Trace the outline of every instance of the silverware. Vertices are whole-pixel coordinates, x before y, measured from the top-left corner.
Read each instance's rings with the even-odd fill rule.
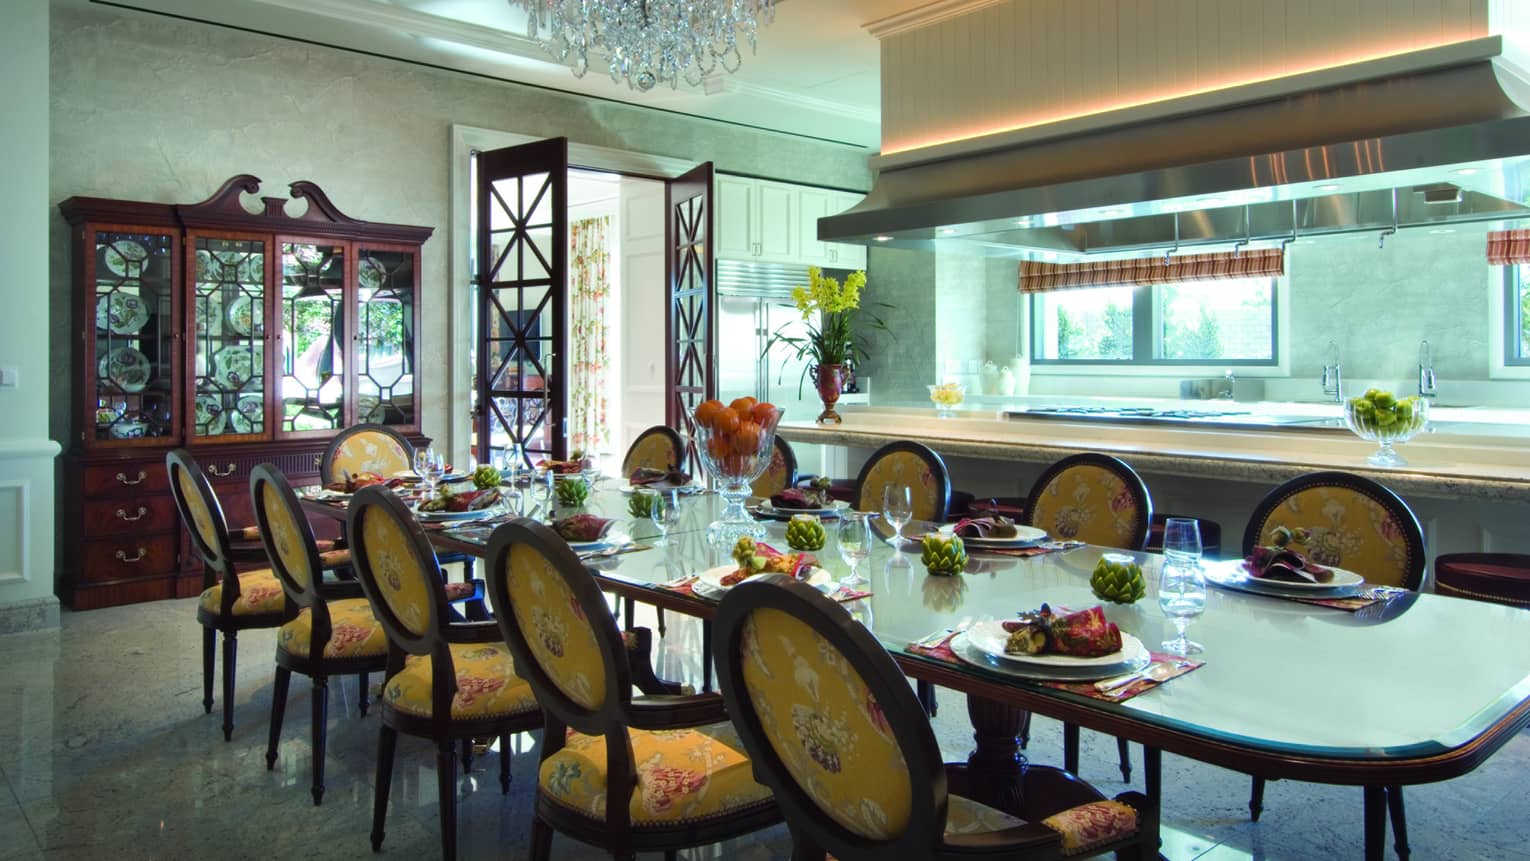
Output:
[[[1093,685],[1097,691],[1104,692],[1117,691],[1136,681],[1145,679],[1157,682],[1162,682],[1170,678],[1175,670],[1188,666],[1190,662],[1182,660],[1175,662],[1153,662],[1141,670],[1097,682]]]
[[[954,627],[936,631],[912,644],[922,648],[931,648],[943,642],[968,629],[974,621],[969,615]]]

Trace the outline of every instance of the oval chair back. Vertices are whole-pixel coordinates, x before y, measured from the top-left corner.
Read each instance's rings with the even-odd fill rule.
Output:
[[[1294,531],[1305,527],[1307,541],[1292,540],[1292,547],[1318,563],[1346,569],[1364,577],[1368,583],[1418,590],[1423,584],[1427,561],[1422,527],[1408,505],[1391,490],[1370,479],[1336,470],[1301,475],[1272,490],[1255,508],[1244,533],[1242,551],[1246,557],[1255,545],[1270,543],[1270,531],[1281,525]]]
[[[778,433],[774,440],[774,448],[771,460],[765,471],[751,484],[751,494],[757,497],[768,498],[788,488],[795,486],[797,479],[797,460],[790,444]]]
[[[669,426],[658,425],[642,431],[629,448],[622,461],[623,478],[630,477],[633,471],[639,467],[663,470],[684,470],[687,458],[685,444],[678,432]]]
[[[1062,459],[1047,469],[1034,484],[1026,508],[1027,524],[1043,529],[1054,539],[1076,540],[1099,546],[1133,550],[1143,550],[1149,538],[1152,510],[1150,494],[1144,482],[1132,468],[1120,459],[1099,453],[1082,453]]]
[[[839,858],[932,858],[941,845],[949,807],[944,765],[930,724],[904,676],[882,645],[840,606],[810,587],[781,575],[768,575],[741,584],[728,592],[718,609],[712,636],[720,687],[728,711],[761,783],[770,788],[799,846],[803,839]]]
[[[390,426],[378,424],[359,424],[343,430],[333,438],[321,458],[320,469],[321,483],[326,484],[343,480],[348,473],[372,472],[387,478],[398,472],[413,470],[413,446],[403,435]]]
[[[238,580],[230,555],[230,537],[221,506],[209,482],[194,457],[186,449],[174,449],[167,453],[166,462],[172,496],[197,552],[204,564],[204,586],[211,586],[214,579],[221,579],[225,586],[222,597],[226,613],[238,597]]]
[[[877,512],[882,510],[884,487],[903,484],[910,487],[914,521],[943,522],[949,513],[952,485],[945,464],[935,451],[917,442],[899,441],[884,446],[872,454],[863,465],[857,479],[855,508],[860,511]]]
[[[323,567],[311,526],[296,495],[283,473],[271,463],[257,465],[251,472],[251,495],[257,523],[273,570],[282,584],[288,600],[295,607],[313,608],[315,634],[323,618],[323,627],[328,627],[328,613],[319,585],[322,580]],[[328,642],[328,631],[321,642]]]
[[[406,654],[432,657],[434,679],[449,680],[448,687],[455,687],[455,673],[451,671],[451,658],[443,632],[449,621],[449,608],[442,575],[427,535],[397,495],[385,488],[373,485],[355,493],[348,510],[347,526],[352,546],[353,565],[365,593],[392,646]],[[433,714],[445,721],[448,716],[452,692],[447,693],[444,703],[435,700]],[[390,660],[389,674],[397,671]]]

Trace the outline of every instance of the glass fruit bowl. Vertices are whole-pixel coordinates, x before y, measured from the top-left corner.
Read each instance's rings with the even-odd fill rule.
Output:
[[[726,504],[722,516],[708,527],[708,540],[730,548],[740,537],[748,536],[761,541],[766,535],[766,528],[748,513],[744,502],[751,496],[751,483],[765,471],[773,458],[775,433],[784,410],[765,402],[756,402],[751,398],[741,398],[726,406],[718,401],[709,401],[697,406],[693,415],[698,442],[697,450],[706,473],[716,481]]]
[[[1382,467],[1406,466],[1407,462],[1395,451],[1394,444],[1408,441],[1426,427],[1428,416],[1428,401],[1417,396],[1398,399],[1389,392],[1369,388],[1363,395],[1347,400],[1345,408],[1345,421],[1348,428],[1362,439],[1379,443],[1379,449],[1366,460],[1370,465]]]
[[[964,401],[965,393],[965,386],[959,383],[950,382],[937,385],[928,385],[931,401],[936,407],[938,417],[950,417],[953,413],[953,409]]]

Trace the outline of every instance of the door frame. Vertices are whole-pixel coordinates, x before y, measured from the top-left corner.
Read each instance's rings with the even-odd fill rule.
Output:
[[[451,125],[449,251],[446,283],[448,295],[447,366],[441,397],[446,405],[444,426],[421,427],[422,432],[438,440],[450,440],[450,456],[453,463],[467,463],[472,385],[468,356],[475,333],[472,327],[472,291],[456,288],[471,284],[473,276],[471,261],[471,179],[468,159],[474,151],[486,151],[540,141],[554,135],[530,135],[457,124]],[[689,160],[583,144],[570,139],[568,146],[569,168],[605,171],[664,181],[675,179],[697,165]],[[425,314],[441,306],[422,295],[420,330],[429,331],[424,321]],[[421,417],[430,413],[422,408]],[[422,392],[429,393],[428,382]]]

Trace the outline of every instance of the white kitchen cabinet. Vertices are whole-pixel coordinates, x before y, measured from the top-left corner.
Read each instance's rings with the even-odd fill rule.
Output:
[[[798,187],[781,183],[760,181],[757,187],[759,235],[758,240],[761,258],[778,262],[799,262],[798,221],[796,198]]]
[[[830,190],[804,187],[800,189],[798,198],[800,219],[800,248],[803,262],[825,266],[831,265],[829,249],[830,244],[818,240],[817,235],[819,219],[834,213],[834,198],[838,193]]]
[[[796,264],[820,265],[827,268],[860,269],[865,268],[865,247],[821,242],[817,239],[817,219],[843,211],[862,199],[859,194],[740,177],[720,175],[716,180],[717,252],[719,257]]]
[[[734,259],[758,257],[758,239],[757,190],[758,180],[720,175],[716,179],[715,223],[717,227],[716,256]]]

